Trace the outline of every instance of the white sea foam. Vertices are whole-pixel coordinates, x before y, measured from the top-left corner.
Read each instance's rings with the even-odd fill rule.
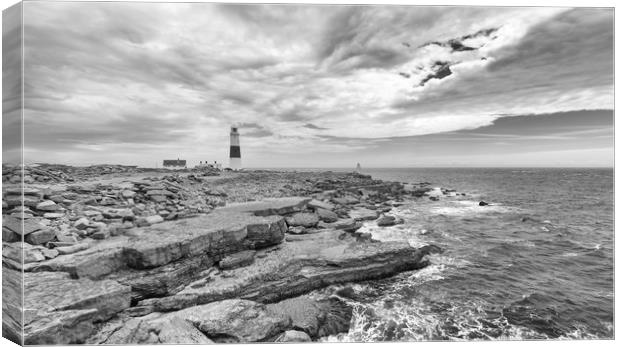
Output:
[[[436,215],[455,216],[459,217],[462,216],[470,216],[489,213],[505,213],[514,212],[513,208],[501,205],[502,204],[492,203],[487,206],[479,206],[479,201],[465,200],[458,200],[446,202],[446,205],[440,206],[434,206],[429,209],[429,212]]]

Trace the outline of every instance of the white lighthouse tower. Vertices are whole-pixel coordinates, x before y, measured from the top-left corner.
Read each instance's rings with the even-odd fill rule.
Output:
[[[238,128],[236,127],[231,127],[230,138],[230,160],[229,165],[231,169],[236,170],[241,169],[241,157],[239,137]]]

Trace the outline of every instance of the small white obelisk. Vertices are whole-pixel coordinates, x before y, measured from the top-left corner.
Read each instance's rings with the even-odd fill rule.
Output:
[[[231,127],[230,138],[230,160],[229,165],[231,169],[236,170],[241,169],[241,155],[240,148],[239,135],[237,127]]]

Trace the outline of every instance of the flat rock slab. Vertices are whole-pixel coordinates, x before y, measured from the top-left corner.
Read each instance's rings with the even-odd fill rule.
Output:
[[[129,307],[131,288],[110,280],[96,281],[85,279],[71,279],[68,273],[56,272],[41,272],[39,273],[24,273],[24,319],[25,323],[24,330],[26,344],[41,344],[56,343],[65,344],[82,342],[85,337],[92,331],[93,322],[109,319],[117,313]]]
[[[227,270],[249,265],[253,262],[256,252],[257,251],[249,250],[248,251],[244,251],[232,254],[223,258],[219,264],[220,269]]]
[[[95,334],[88,339],[85,343],[92,344],[113,344],[117,345],[158,344],[211,344],[215,343],[206,336],[189,321],[178,317],[167,316],[160,314],[152,314],[144,317],[124,319],[115,319],[107,323]]]
[[[253,202],[236,204],[231,204],[219,210],[225,211],[248,212],[258,216],[283,215],[292,213],[302,211],[310,200],[312,199],[300,197],[288,197],[284,198],[280,198],[266,199],[262,201]]]
[[[350,217],[358,221],[370,220],[374,220],[378,218],[379,216],[379,212],[375,210],[371,210],[366,208],[355,208],[350,211],[349,214]]]
[[[90,343],[134,344],[139,343],[196,343],[225,342],[242,343],[264,341],[277,336],[288,329],[291,324],[291,320],[286,314],[272,310],[268,310],[266,306],[256,302],[245,300],[226,300],[204,305],[196,306],[172,313],[162,314],[155,313],[142,317],[133,318],[129,320],[111,322],[109,327],[105,327]],[[162,341],[162,333],[172,337]]]
[[[330,211],[334,209],[335,207],[334,205],[328,202],[321,201],[319,200],[314,199],[309,202],[308,203],[308,207],[315,209],[315,210],[320,209],[328,210]]]
[[[22,289],[23,283],[22,272],[10,269],[3,266],[2,269],[2,294],[3,298],[2,303],[2,336],[18,344],[22,344],[22,323],[23,319],[22,306]]]
[[[296,241],[287,242],[269,249],[259,251],[253,264],[237,269],[212,273],[190,284],[176,294],[168,297],[148,299],[138,303],[147,311],[174,311],[188,307],[231,298],[240,298],[268,303],[299,295],[332,284],[359,281],[390,276],[396,273],[422,267],[428,264],[423,258],[427,253],[414,249],[406,241],[376,242],[359,242],[347,233],[326,230],[315,234],[295,235]]]

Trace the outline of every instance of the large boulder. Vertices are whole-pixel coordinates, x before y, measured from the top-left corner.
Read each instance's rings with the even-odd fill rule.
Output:
[[[317,210],[316,208],[316,213],[321,221],[328,223],[332,223],[337,221],[338,219],[338,215],[334,212],[330,210],[319,208]]]
[[[235,299],[237,300],[224,300],[205,305],[192,307],[173,313],[178,317],[182,317],[191,322],[216,342],[234,342],[238,343],[264,341],[269,338],[276,336],[290,327],[290,319],[287,315],[269,310],[263,305],[252,301]]]
[[[387,226],[391,226],[404,223],[403,219],[395,217],[395,216],[388,215],[384,215],[376,221],[377,225],[378,226],[383,227]]]
[[[312,341],[310,336],[306,333],[301,331],[295,330],[288,330],[281,334],[277,337],[275,338],[274,342],[281,343],[307,342],[311,342]]]
[[[53,201],[49,200],[46,200],[41,202],[36,205],[36,209],[42,211],[47,211],[52,212],[62,210],[62,208]]]
[[[286,221],[289,226],[300,226],[304,227],[309,228],[315,227],[319,222],[319,218],[317,214],[311,213],[296,213],[291,216],[286,218]]]
[[[155,313],[123,321],[112,322],[110,327],[106,327],[103,332],[88,342],[93,343],[133,344],[142,343],[176,343],[180,344],[199,343],[240,343],[257,342],[271,340],[290,328],[290,318],[285,314],[269,310],[262,304],[246,300],[225,300],[203,305],[199,305],[175,312],[164,314]]]
[[[29,234],[25,236],[25,241],[30,244],[37,245],[43,244],[53,240],[56,236],[55,232],[51,229],[46,227],[40,230],[38,230]]]
[[[190,322],[180,317],[172,316],[167,316],[160,314],[152,314],[144,317],[125,319],[116,319],[107,323],[94,335],[89,338],[85,343],[92,344],[108,344],[125,345],[148,344],[211,344],[214,342],[204,334]]]
[[[22,226],[22,220],[11,216],[3,216],[3,227],[19,235],[27,235],[38,230],[45,228],[45,225],[41,224],[40,220],[36,219],[27,219],[23,220],[23,229]]]
[[[301,296],[295,298],[287,299],[267,306],[270,311],[286,315],[291,318],[291,324],[293,329],[305,332],[311,338],[315,340],[322,337],[349,331],[350,322],[352,317],[352,307],[337,298],[321,299],[314,299],[308,296]]]

